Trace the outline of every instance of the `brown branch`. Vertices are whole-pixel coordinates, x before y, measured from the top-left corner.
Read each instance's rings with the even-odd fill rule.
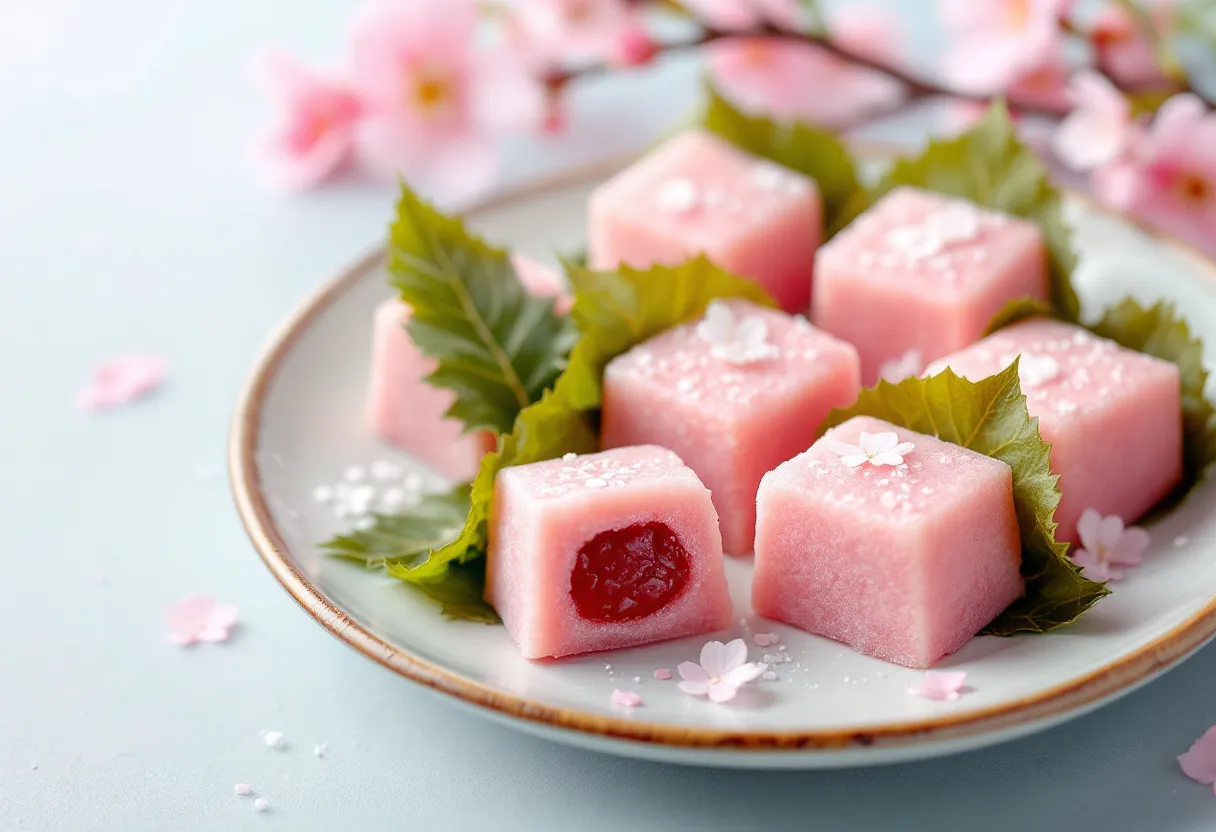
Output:
[[[917,100],[935,97],[947,97],[985,104],[997,96],[963,92],[941,84],[923,75],[882,62],[856,52],[825,36],[806,32],[793,32],[770,26],[748,32],[728,32],[704,27],[700,35],[692,39],[657,44],[656,56],[693,51],[713,42],[727,38],[756,37],[777,39],[813,45],[847,62],[882,74],[902,84],[907,93],[907,100]],[[614,68],[606,63],[592,63],[578,67],[553,70],[545,74],[544,80],[551,93],[556,94],[571,82],[607,73]],[[1006,94],[1006,99],[1011,109],[1021,113],[1059,118],[1067,114],[1069,108],[1048,106]],[[1179,83],[1172,92],[1193,92],[1214,109],[1216,104],[1188,83]],[[1144,90],[1123,85],[1111,77],[1111,83],[1125,93],[1133,94]],[[1070,24],[1065,31],[1080,35]]]

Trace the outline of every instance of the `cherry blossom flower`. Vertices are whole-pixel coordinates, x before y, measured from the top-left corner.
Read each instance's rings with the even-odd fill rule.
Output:
[[[1006,90],[1006,95],[1015,108],[1019,104],[1034,107],[1042,107],[1065,111],[1070,109],[1068,91],[1071,69],[1058,42],[1049,41],[1039,47],[1037,55],[1028,57],[1024,65],[1011,79]]]
[[[923,697],[937,701],[950,701],[957,700],[961,696],[967,675],[966,671],[926,671],[916,683],[907,689],[910,694]]]
[[[534,66],[543,68],[568,62],[620,57],[622,39],[639,28],[635,13],[625,0],[519,0],[513,8],[508,33],[515,48],[525,53]]]
[[[685,0],[684,5],[702,21],[713,28],[721,31],[742,32],[758,29],[767,23],[783,29],[795,30],[801,27],[801,15],[799,9],[799,0]]]
[[[972,0],[938,0],[944,24],[956,37],[956,42],[945,58],[943,72],[951,85],[964,92],[981,94],[992,93],[1010,86],[1014,80],[1044,63],[1047,54],[1062,47],[1057,25],[1062,0],[987,0],[983,3]]]
[[[1135,526],[1125,527],[1122,518],[1113,515],[1104,517],[1092,508],[1086,508],[1078,522],[1077,529],[1081,544],[1072,552],[1072,560],[1083,569],[1086,577],[1096,581],[1121,580],[1125,574],[1119,567],[1138,566],[1149,543],[1149,534],[1143,529]]]
[[[1166,101],[1156,115],[1148,132],[1142,135],[1134,134],[1129,143],[1129,151],[1116,161],[1095,170],[1093,180],[1094,190],[1102,200],[1114,207],[1170,232],[1202,248],[1216,252],[1211,232],[1216,226],[1216,118],[1195,95],[1179,94]]]
[[[914,450],[914,444],[907,442],[899,443],[897,434],[893,432],[884,432],[876,434],[862,432],[856,445],[829,439],[824,441],[827,448],[841,457],[842,462],[850,468],[858,467],[868,462],[875,467],[887,466],[897,466],[903,464],[903,456]]]
[[[1089,38],[1097,54],[1097,63],[1102,70],[1119,81],[1134,86],[1147,86],[1167,81],[1151,43],[1146,39],[1132,16],[1119,3],[1104,3],[1097,11],[1090,27]],[[1144,4],[1160,36],[1168,36],[1174,21],[1174,0],[1151,0]]]
[[[476,10],[472,0],[412,0],[408,3],[381,3],[368,7],[357,19],[351,34],[352,79],[366,106],[357,137],[364,161],[375,170],[416,180],[442,198],[456,200],[469,197],[487,185],[498,171],[498,153],[492,136],[502,130],[532,128],[539,123],[544,107],[544,92],[523,60],[506,48],[474,50]]]
[[[1054,136],[1053,149],[1065,164],[1077,170],[1087,170],[1112,162],[1122,154],[1129,139],[1131,124],[1130,105],[1121,93],[1103,76],[1089,70],[1076,73],[1069,86],[1069,100],[1075,108],[1065,119]]]
[[[617,35],[610,49],[607,57],[610,63],[621,68],[630,68],[642,66],[650,62],[658,52],[659,46],[644,26],[637,22],[625,26]]]
[[[642,698],[636,693],[631,691],[626,691],[618,689],[614,689],[611,696],[611,704],[616,707],[628,708],[632,708],[642,705]]]
[[[726,644],[718,641],[710,641],[703,646],[700,655],[700,664],[685,661],[677,666],[677,670],[683,680],[677,685],[684,693],[695,696],[706,696],[712,701],[720,704],[729,701],[735,697],[740,687],[758,678],[766,670],[764,665],[747,662],[747,647],[742,639],[736,639]]]
[[[775,345],[767,342],[767,327],[763,320],[756,315],[737,320],[730,306],[715,299],[708,306],[705,316],[696,326],[696,333],[699,338],[711,345],[711,356],[732,364],[743,365],[775,358],[780,355],[780,349]]]
[[[1212,786],[1216,792],[1216,726],[1212,726],[1203,733],[1191,746],[1187,751],[1177,757],[1178,762],[1184,774],[1199,783]]]
[[[277,119],[257,148],[271,184],[287,190],[299,190],[315,185],[335,173],[352,158],[355,145],[355,129],[363,110],[361,100],[345,82],[311,70],[283,51],[271,48],[255,58],[254,71],[261,85],[278,107]]]
[[[907,378],[917,375],[924,367],[922,353],[915,349],[909,349],[896,358],[884,362],[879,366],[878,373],[880,378],[892,383],[897,383]]]
[[[238,619],[237,607],[218,604],[215,600],[205,595],[192,594],[165,610],[165,619],[168,629],[168,638],[171,643],[180,646],[186,646],[201,642],[217,643],[226,641]]]
[[[869,114],[890,109],[902,100],[905,91],[900,83],[883,74],[851,64],[813,45],[762,37],[737,37],[715,41],[706,47],[707,62],[714,81],[723,93],[744,109],[760,112],[777,119],[808,122],[830,129],[844,129]]]
[[[105,410],[129,403],[145,396],[160,385],[166,373],[167,363],[163,357],[144,354],[128,354],[107,361],[95,367],[88,383],[77,395],[76,404],[81,409],[91,411]]]

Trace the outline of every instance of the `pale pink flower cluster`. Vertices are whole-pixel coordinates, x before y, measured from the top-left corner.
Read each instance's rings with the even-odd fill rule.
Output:
[[[276,120],[258,148],[272,183],[291,190],[313,186],[354,162],[370,171],[390,177],[400,175],[439,196],[456,200],[472,195],[490,183],[498,171],[497,137],[506,133],[539,129],[554,122],[543,79],[546,72],[568,60],[601,59],[620,67],[641,64],[653,57],[655,46],[626,0],[521,0],[501,10],[506,17],[503,37],[493,44],[479,43],[477,5],[471,0],[377,0],[357,13],[348,37],[348,56],[341,71],[317,72],[281,51],[266,52],[256,63],[256,74],[277,108]]]
[[[1149,123],[1132,119],[1129,103],[1105,78],[1089,71],[1076,74],[1068,91],[1075,107],[1055,135],[1054,150],[1065,164],[1091,174],[1094,192],[1106,204],[1216,254],[1216,168],[1216,116],[1193,94],[1178,94],[1166,101]]]

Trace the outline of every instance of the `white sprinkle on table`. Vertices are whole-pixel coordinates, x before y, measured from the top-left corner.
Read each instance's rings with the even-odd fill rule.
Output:
[[[343,475],[345,480],[352,483],[358,483],[363,481],[366,477],[366,470],[361,466],[356,465],[348,468]]]
[[[259,796],[252,804],[253,811],[259,813],[264,813],[270,810],[270,805],[267,799]]]
[[[263,733],[263,740],[266,746],[275,749],[280,749],[284,747],[285,743],[283,732],[273,731]]]
[[[322,758],[326,756],[328,749],[328,744],[325,742],[313,745],[313,755],[318,758]]]
[[[327,486],[322,485],[314,488],[312,495],[315,502],[320,503],[330,503],[333,498],[333,490]]]
[[[398,478],[402,475],[401,467],[397,464],[389,460],[377,460],[371,464],[370,471],[372,478],[381,481],[393,480]]]

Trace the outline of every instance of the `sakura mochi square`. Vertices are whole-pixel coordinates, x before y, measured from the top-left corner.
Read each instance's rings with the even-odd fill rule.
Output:
[[[990,321],[1007,301],[1025,296],[1046,300],[1049,290],[1046,254],[1039,227],[1028,221],[978,208],[971,203],[908,187],[895,189],[821,248],[817,255],[812,316],[815,325],[854,344],[860,353],[865,384],[876,382],[883,364],[912,354],[920,365],[978,341]]]
[[[729,627],[732,609],[726,585],[717,517],[704,484],[673,452],[654,446],[639,446],[506,468],[496,477],[488,556],[485,598],[500,614],[508,631],[526,658],[556,657],[632,646]]]
[[[1130,525],[1166,496],[1182,478],[1181,378],[1176,365],[1123,347],[1076,326],[1048,319],[1034,319],[1007,327],[966,349],[943,358],[929,369],[935,373],[949,365],[955,373],[976,381],[1000,371],[1020,355],[1019,375],[1030,415],[1038,418],[1040,435],[1051,445],[1050,462],[1052,471],[1060,475],[1061,502],[1056,512],[1057,540],[1077,542],[1077,522],[1086,508],[1093,508],[1103,515],[1117,515]]]
[[[693,129],[675,137],[597,189],[589,201],[589,263],[592,268],[614,268],[623,263],[640,269],[655,264],[676,265],[702,252],[722,268],[762,284],[786,311],[805,311],[809,301],[814,256],[822,235],[822,204],[815,181],[793,171],[751,155],[706,132]]]
[[[955,651],[1022,594],[1019,533],[1013,501],[1011,469],[1003,463],[973,451],[869,417],[856,417],[828,432],[806,452],[766,474],[759,488],[753,606],[757,613],[842,642],[863,653],[910,667],[926,667]]]
[[[413,455],[443,475],[455,481],[469,481],[476,475],[482,456],[495,447],[496,438],[492,432],[463,433],[462,423],[444,415],[455,399],[455,392],[430,385],[425,379],[436,367],[435,361],[419,351],[404,328],[410,313],[409,307],[395,298],[379,304],[374,319],[371,367],[367,406],[370,425],[377,435]]]
[[[703,320],[674,328],[643,343],[607,364],[603,385],[602,445],[608,448],[650,443],[673,449],[711,490],[726,553],[739,556],[753,551],[757,489],[763,474],[809,447],[829,410],[854,403],[860,388],[859,362],[855,348],[811,326],[806,320],[740,300],[712,302]]]

